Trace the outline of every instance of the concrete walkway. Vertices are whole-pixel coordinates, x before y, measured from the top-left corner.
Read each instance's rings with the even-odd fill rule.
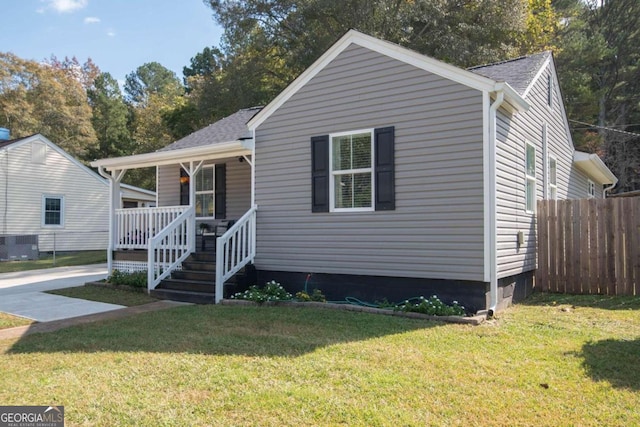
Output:
[[[65,267],[0,274],[0,311],[34,320],[38,322],[48,322],[120,309],[125,307],[119,305],[96,302],[43,293],[43,291],[79,286],[87,282],[107,278],[107,269],[105,263],[85,266]]]

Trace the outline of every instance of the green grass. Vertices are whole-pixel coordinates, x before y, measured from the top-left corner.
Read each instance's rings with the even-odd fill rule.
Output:
[[[396,426],[400,425],[583,426],[617,426],[640,425],[640,311],[636,298],[609,299],[604,306],[593,299],[577,297],[537,296],[533,300],[508,310],[496,320],[477,327],[369,314],[306,308],[216,306],[185,306],[97,324],[82,325],[52,333],[30,335],[18,340],[0,341],[0,402],[7,406],[33,402],[64,405],[67,425],[107,426],[116,425],[166,426],[171,425],[315,425]]]
[[[106,262],[106,251],[99,251],[64,252],[56,254],[56,261],[54,266],[52,254],[42,254],[39,260],[27,261],[8,261],[0,262],[0,273],[15,272],[32,270],[66,266],[86,265]]]
[[[135,306],[159,301],[145,293],[141,293],[96,286],[80,286],[48,291],[47,293],[88,300],[121,305],[126,306]]]
[[[0,329],[4,329],[11,328],[19,326],[24,326],[33,323],[33,321],[28,319],[17,316],[14,316],[6,313],[0,312]]]

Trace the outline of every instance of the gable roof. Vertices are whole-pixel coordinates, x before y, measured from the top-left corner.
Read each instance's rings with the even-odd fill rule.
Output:
[[[0,141],[0,149],[3,149],[19,142],[25,139],[30,138],[39,134],[33,134],[31,135],[11,140],[8,140]]]
[[[503,91],[505,95],[506,106],[512,110],[519,111],[526,111],[530,106],[518,92],[511,87],[507,81],[498,81],[484,76],[429,57],[399,45],[372,37],[354,30],[350,30],[335,43],[317,60],[299,76],[273,100],[251,119],[248,124],[250,130],[254,130],[282,105],[348,47],[353,44],[369,49],[397,60],[451,80],[477,90],[489,92]]]
[[[166,151],[197,147],[207,145],[217,144],[245,139],[250,139],[252,136],[247,126],[247,122],[263,108],[259,106],[240,110],[235,113],[194,132],[179,140],[157,151]]]
[[[547,51],[535,54],[495,63],[468,68],[469,71],[489,78],[498,81],[505,81],[522,96],[525,97],[529,87],[537,78],[545,63],[549,61],[552,55],[550,51]]]

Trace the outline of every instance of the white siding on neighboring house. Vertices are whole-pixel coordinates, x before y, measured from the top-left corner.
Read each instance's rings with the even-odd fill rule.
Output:
[[[264,270],[483,281],[483,150],[482,93],[359,46],[352,45],[340,54],[256,129],[256,201],[258,208],[256,268]],[[321,135],[388,126],[395,126],[395,175],[396,209],[392,211],[311,213],[311,137]]]
[[[56,250],[61,251],[106,249],[108,238],[108,184],[89,170],[80,167],[54,149],[39,142],[33,141],[10,146],[2,153],[0,170],[1,204],[0,219],[3,223],[0,231],[4,234],[39,234],[39,251],[53,251],[55,233]],[[43,204],[45,195],[60,197],[64,199],[63,226],[43,226]]]

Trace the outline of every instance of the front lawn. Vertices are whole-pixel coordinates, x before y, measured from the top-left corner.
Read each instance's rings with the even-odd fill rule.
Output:
[[[55,259],[55,266],[52,254],[41,254],[40,259],[36,260],[18,261],[4,261],[0,262],[0,273],[15,272],[66,266],[73,266],[94,264],[107,262],[107,254],[104,249],[99,251],[91,251],[69,252],[57,253]]]
[[[46,334],[33,334],[18,340],[0,341],[0,401],[3,405],[36,404],[63,404],[68,425],[296,425],[440,425],[543,426],[550,425],[613,426],[640,425],[640,315],[640,309],[633,298],[609,300],[607,309],[583,297],[566,297],[540,296],[505,313],[499,319],[477,327],[369,314],[308,308],[213,306],[184,306],[96,324],[83,325]]]
[[[24,326],[33,323],[33,321],[28,319],[13,315],[2,312],[0,312],[0,329],[4,329],[11,328],[19,326]]]
[[[46,291],[47,293],[81,299],[120,305],[127,306],[135,306],[158,301],[157,299],[152,297],[145,293],[141,293],[90,285],[83,286]]]

